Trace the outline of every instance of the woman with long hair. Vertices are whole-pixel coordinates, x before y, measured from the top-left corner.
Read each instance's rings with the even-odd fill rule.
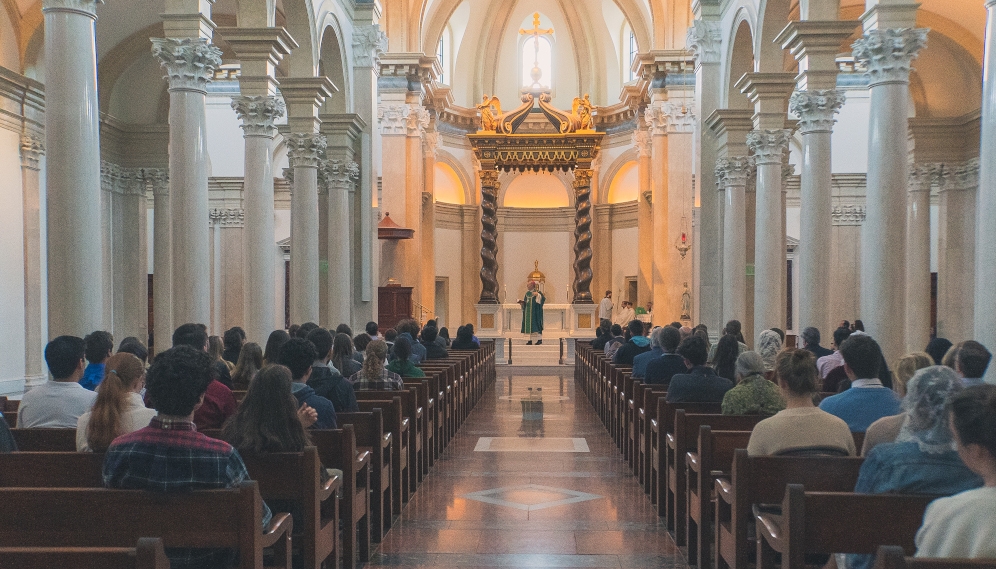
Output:
[[[279,353],[280,349],[286,342],[290,340],[290,335],[285,330],[274,330],[269,336],[263,354],[263,366],[275,364],[279,357]]]
[[[736,370],[735,370],[737,359],[740,354],[739,347],[739,343],[736,337],[730,334],[725,334],[719,341],[717,345],[714,358],[712,363],[717,375],[736,382]]]
[[[237,363],[232,373],[232,378],[233,386],[239,390],[246,390],[255,376],[263,366],[263,352],[261,347],[256,342],[249,342],[242,346]]]
[[[224,348],[224,344],[222,338],[218,336],[209,336],[209,353],[215,361],[223,363],[228,369],[229,373],[234,369],[234,365],[223,358]]]
[[[425,377],[425,372],[410,362],[411,350],[411,342],[406,338],[398,338],[394,345],[393,357],[387,367],[388,371],[396,373],[403,377]]]
[[[335,368],[339,370],[340,374],[344,377],[348,378],[361,369],[362,364],[353,359],[354,350],[352,337],[344,333],[337,333],[334,338],[331,353],[331,357],[330,361]]]
[[[145,388],[145,368],[140,359],[129,353],[120,352],[108,358],[105,367],[105,374],[92,409],[80,417],[77,424],[76,444],[78,452],[105,452],[115,438],[142,428],[146,427],[156,414],[156,410],[146,408],[140,392]]]
[[[256,454],[279,452],[301,452],[310,441],[305,429],[317,420],[317,412],[305,405],[298,407],[297,402],[291,392],[292,376],[288,368],[278,365],[270,365],[259,371],[249,388],[236,413],[226,421],[222,429],[222,439],[228,442],[241,453]]]
[[[353,385],[355,390],[403,390],[404,386],[401,376],[396,373],[389,371],[384,367],[387,356],[387,345],[382,339],[369,342],[364,351],[364,359],[362,369],[351,376],[349,380]]]

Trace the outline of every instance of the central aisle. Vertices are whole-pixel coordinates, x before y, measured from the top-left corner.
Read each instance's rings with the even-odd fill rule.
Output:
[[[655,568],[685,567],[685,563],[635,478],[631,475],[608,434],[583,395],[575,392],[572,368],[499,368],[496,386],[483,397],[372,558],[367,567],[526,567]],[[534,404],[521,402],[531,393],[542,391],[542,411]]]

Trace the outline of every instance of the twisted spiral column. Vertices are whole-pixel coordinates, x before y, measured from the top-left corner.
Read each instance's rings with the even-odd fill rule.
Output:
[[[591,240],[592,236],[591,227],[591,187],[592,169],[576,169],[573,185],[576,197],[575,230],[575,241],[574,250],[575,256],[574,269],[575,277],[573,285],[574,295],[573,304],[589,304],[593,303],[590,287],[592,279],[591,261],[592,257]]]
[[[480,273],[482,288],[479,304],[498,304],[498,290],[497,273],[498,269],[497,256],[497,209],[498,175],[497,170],[482,170],[480,174],[482,191],[482,230],[481,234],[482,246],[481,252],[482,266]]]

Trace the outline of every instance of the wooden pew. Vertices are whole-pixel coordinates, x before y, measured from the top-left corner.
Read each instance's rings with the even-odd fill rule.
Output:
[[[641,399],[642,403],[637,413],[639,437],[638,451],[639,471],[639,479],[645,490],[650,496],[652,504],[656,504],[657,496],[657,488],[652,482],[652,475],[653,469],[651,463],[653,433],[651,427],[651,421],[656,419],[656,415],[659,399],[666,398],[666,391],[661,385],[640,385],[643,392]]]
[[[780,514],[758,512],[755,516],[758,538],[756,569],[775,567],[775,553],[781,554],[781,568],[786,569],[805,567],[807,555],[841,553],[873,554],[880,545],[896,545],[911,553],[915,550],[914,537],[921,524],[926,506],[939,496],[892,494],[865,494],[822,492],[807,492],[804,486],[797,484],[787,484]]]
[[[658,515],[667,520],[669,529],[673,529],[674,524],[673,516],[668,516],[669,509],[668,502],[668,441],[674,428],[675,414],[678,409],[684,409],[687,413],[700,414],[717,414],[721,412],[721,403],[668,403],[665,397],[659,397],[657,401],[656,418],[651,418],[651,455],[650,459],[651,467],[651,477],[650,482],[656,488]]]
[[[410,499],[410,488],[407,482],[410,476],[409,463],[409,431],[410,420],[403,415],[403,409],[400,397],[395,396],[391,399],[369,400],[358,399],[358,404],[361,412],[371,412],[376,409],[382,410],[384,432],[391,434],[393,442],[391,446],[391,463],[393,506],[394,512],[400,513],[403,505]]]
[[[5,515],[0,517],[0,541],[6,546],[39,547],[129,547],[142,537],[153,536],[161,538],[165,547],[212,548],[238,549],[241,569],[262,569],[264,548],[274,547],[276,567],[291,568],[291,534],[293,523],[289,513],[275,513],[269,526],[261,531],[262,503],[255,481],[247,481],[237,488],[162,494],[138,490],[124,490],[97,488],[0,488],[0,499]]]
[[[395,443],[392,433],[384,431],[383,422],[383,409],[377,408],[367,412],[341,413],[336,416],[341,426],[351,425],[354,431],[358,448],[370,453],[370,489],[371,539],[378,544],[391,527],[394,513],[392,448]]]
[[[421,412],[421,443],[423,451],[421,465],[422,471],[419,480],[425,477],[433,465],[436,457],[435,439],[436,417],[435,398],[431,393],[429,382],[426,378],[418,378],[402,377],[407,388],[415,390],[418,408]]]
[[[718,568],[743,569],[747,567],[754,549],[754,543],[748,541],[748,525],[753,518],[752,508],[756,504],[776,504],[780,502],[787,484],[802,484],[815,491],[846,492],[853,491],[863,459],[858,457],[813,457],[749,456],[744,448],[734,452],[730,478],[718,478],[714,484],[717,501],[714,516],[715,556]]]
[[[326,467],[339,469],[344,472],[340,502],[341,516],[343,520],[342,549],[342,566],[346,569],[352,569],[357,566],[357,559],[361,562],[369,561],[370,555],[371,517],[369,510],[370,501],[368,497],[370,492],[371,470],[370,465],[371,454],[370,450],[358,451],[355,435],[352,425],[344,424],[341,429],[327,430],[310,430],[309,434],[318,451],[320,460]]]
[[[996,569],[996,559],[971,559],[923,558],[907,557],[902,547],[883,545],[878,548],[874,569]]]
[[[42,451],[53,452],[76,452],[76,429],[48,428],[30,428],[22,429],[12,428],[11,432],[18,446],[18,450],[22,452]]]
[[[0,488],[30,488],[35,487],[60,488],[98,488],[103,487],[102,471],[104,459],[104,454],[86,453],[74,452],[20,452],[0,454]]]
[[[418,403],[417,388],[406,385],[405,391],[356,391],[357,400],[390,400],[396,397],[400,397],[403,416],[408,419],[409,437],[407,448],[408,477],[403,481],[408,485],[409,493],[414,493],[423,477],[424,447],[424,430],[425,422],[423,409]]]
[[[686,452],[686,462],[687,497],[686,520],[689,564],[708,566],[713,527],[713,511],[712,502],[715,478],[730,471],[735,450],[747,448],[751,431],[714,431],[710,425],[700,425],[698,435],[697,450]]]
[[[54,567],[65,569],[169,569],[171,564],[165,554],[162,540],[158,538],[139,538],[136,547],[0,547],[0,566],[22,569],[50,569]]]

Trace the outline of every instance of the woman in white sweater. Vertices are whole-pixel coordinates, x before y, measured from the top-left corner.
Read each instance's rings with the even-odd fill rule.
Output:
[[[98,395],[91,410],[80,417],[77,424],[76,446],[79,452],[105,452],[110,444],[116,437],[146,427],[156,414],[156,410],[146,408],[140,394],[145,385],[145,367],[140,359],[131,354],[120,352],[107,359],[105,367],[105,376],[99,388]]]

